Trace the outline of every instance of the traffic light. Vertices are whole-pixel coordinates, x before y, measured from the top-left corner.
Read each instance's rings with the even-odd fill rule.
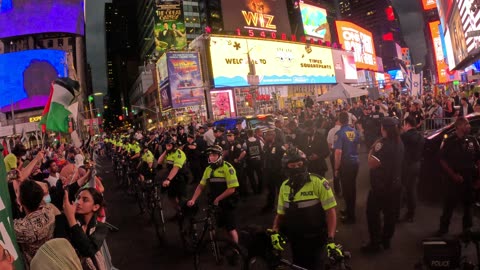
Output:
[[[88,96],[88,100],[91,104],[92,103],[94,99],[92,95],[90,95]]]
[[[117,118],[121,121],[123,120],[123,116],[121,115]]]
[[[101,117],[101,113],[97,113],[97,117]]]

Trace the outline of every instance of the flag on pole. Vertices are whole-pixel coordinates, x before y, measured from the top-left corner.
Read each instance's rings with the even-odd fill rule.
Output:
[[[411,79],[412,87],[412,95],[418,97],[422,92],[422,72],[418,74],[412,74],[412,81]]]
[[[68,108],[73,100],[75,96],[73,91],[79,88],[79,83],[68,78],[62,78],[56,80],[53,84],[53,88],[51,94],[51,99],[47,106],[49,108],[47,116],[45,121],[47,130],[60,132],[64,133],[68,133],[69,122],[68,118],[71,113]]]
[[[44,109],[42,113],[42,117],[39,123],[40,126],[41,124],[41,129],[42,133],[46,133],[46,122],[49,110],[50,110],[50,106],[52,98],[53,92],[53,87],[54,83],[52,82],[50,87],[50,91],[48,100]]]

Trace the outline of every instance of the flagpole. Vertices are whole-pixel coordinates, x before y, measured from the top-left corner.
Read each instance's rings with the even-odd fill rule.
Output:
[[[14,105],[13,98],[11,98],[11,110],[13,125],[13,135],[17,134],[16,133],[16,125],[15,120]]]

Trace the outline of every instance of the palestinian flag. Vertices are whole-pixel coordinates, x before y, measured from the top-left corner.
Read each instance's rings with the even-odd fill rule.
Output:
[[[60,78],[53,82],[50,95],[50,99],[45,108],[46,110],[48,107],[48,114],[43,116],[41,123],[44,122],[47,130],[59,132],[66,133],[68,132],[69,124],[69,120],[68,118],[71,113],[68,109],[69,106],[74,99],[74,91],[79,89],[79,83],[69,78]]]
[[[52,82],[51,84],[49,97],[46,105],[42,113],[42,117],[39,123],[39,124],[41,127],[41,129],[42,133],[46,133],[46,122],[49,110],[50,110],[50,106],[52,98],[53,92],[53,87],[54,83]]]

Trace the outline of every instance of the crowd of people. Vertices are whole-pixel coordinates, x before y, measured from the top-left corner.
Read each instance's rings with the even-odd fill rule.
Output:
[[[30,269],[39,269],[35,262],[42,261],[42,250],[54,248],[58,245],[69,246],[64,250],[73,250],[76,256],[70,263],[76,263],[84,269],[105,269],[101,250],[108,231],[105,218],[102,181],[93,168],[95,156],[125,155],[137,165],[139,182],[155,181],[160,183],[173,208],[180,212],[183,207],[194,207],[203,192],[208,189],[208,203],[219,207],[217,222],[219,227],[225,228],[231,241],[239,243],[236,215],[237,206],[253,195],[266,194],[264,204],[258,207],[260,214],[277,213],[271,225],[273,246],[279,248],[278,233],[287,235],[291,245],[294,263],[309,269],[321,269],[322,261],[315,256],[326,248],[327,256],[343,254],[334,241],[337,220],[347,225],[357,223],[356,180],[360,165],[370,168],[370,189],[367,202],[367,224],[370,237],[370,242],[361,249],[365,252],[379,252],[390,248],[396,225],[399,221],[414,222],[416,205],[416,187],[420,171],[424,140],[421,131],[427,128],[437,128],[454,121],[457,130],[454,136],[447,138],[441,150],[441,165],[451,179],[456,193],[446,201],[438,235],[446,234],[454,205],[460,201],[465,205],[464,231],[472,227],[470,203],[462,195],[473,193],[474,188],[478,183],[472,173],[480,158],[480,148],[476,138],[469,135],[469,122],[464,116],[480,109],[477,92],[468,98],[463,92],[449,95],[424,94],[420,99],[407,96],[382,98],[375,100],[363,97],[354,101],[325,103],[305,102],[305,108],[276,112],[273,125],[266,124],[266,128],[246,129],[241,121],[231,130],[209,122],[204,125],[194,122],[190,124],[158,129],[147,133],[141,131],[105,134],[79,148],[59,143],[50,147],[27,149],[19,142],[5,158],[16,236],[26,264]],[[361,146],[365,145],[368,152],[367,164],[362,164],[358,155]],[[344,199],[344,210],[336,211],[338,198]],[[332,187],[325,177],[330,167],[333,178]],[[197,185],[193,193],[188,192],[188,184]],[[466,144],[465,147],[454,148],[458,144]],[[404,206],[406,211],[402,217],[401,210]]]

